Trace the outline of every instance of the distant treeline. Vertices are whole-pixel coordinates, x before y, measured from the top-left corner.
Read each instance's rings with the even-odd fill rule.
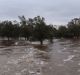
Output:
[[[6,21],[8,20],[0,22],[0,37],[4,38],[4,37],[8,38],[9,41],[11,39],[9,38],[14,39],[18,39],[24,37],[26,41],[27,40],[32,41],[30,40],[35,41],[40,41],[41,44],[43,44],[43,41],[46,39],[48,39],[51,43],[54,37],[57,38],[79,38],[80,36],[80,19],[78,18],[76,18],[70,21],[67,25],[68,26],[59,26],[58,30],[57,28],[56,28],[52,25],[47,25],[45,22],[45,18],[39,16],[32,18],[27,19],[23,16],[19,16],[20,22],[14,21],[15,22],[10,21]]]

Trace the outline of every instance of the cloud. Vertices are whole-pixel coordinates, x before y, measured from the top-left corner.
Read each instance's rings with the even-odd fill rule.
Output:
[[[80,1],[80,0],[0,0],[0,19],[7,19],[5,18],[10,19],[18,19],[17,15],[18,16],[20,15],[24,15],[28,18],[29,17],[33,17],[39,15],[40,15],[46,18],[47,23],[60,24],[67,24],[67,22],[71,19],[75,17],[80,17],[80,9],[79,11],[80,3],[79,5]]]

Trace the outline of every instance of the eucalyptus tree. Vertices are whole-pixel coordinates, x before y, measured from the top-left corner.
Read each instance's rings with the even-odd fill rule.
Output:
[[[47,28],[47,39],[49,39],[52,44],[53,42],[53,38],[57,36],[56,35],[57,30],[54,26],[53,28],[53,25],[48,25]]]
[[[80,36],[80,22],[79,24],[80,21],[77,19],[74,19],[70,21],[67,26],[68,26],[68,32],[70,36],[71,37],[75,38],[79,38]],[[73,20],[74,20],[74,21],[73,22]],[[78,23],[77,21],[78,20]]]
[[[33,29],[33,19],[29,18],[28,20],[23,16],[19,16],[19,18],[21,22],[20,21],[21,26],[20,27],[21,31],[21,35],[20,33],[21,37],[24,37],[25,39],[26,41],[26,39],[29,40],[32,35]]]
[[[42,45],[44,40],[47,39],[47,27],[45,21],[46,20],[42,17],[38,16],[34,18],[35,28],[34,26],[34,31],[33,35],[34,33],[34,38],[39,41],[40,41],[41,45]]]
[[[19,23],[15,23],[14,25],[13,23],[13,29],[12,34],[12,38],[17,39],[19,39],[20,33],[20,28]]]
[[[59,26],[57,33],[57,36],[60,38],[64,37],[63,38],[67,37],[67,27],[65,26]]]
[[[3,24],[2,29],[2,37],[7,37],[9,41],[10,39],[11,38],[12,38],[13,26],[12,22],[10,21],[3,21],[2,24]]]

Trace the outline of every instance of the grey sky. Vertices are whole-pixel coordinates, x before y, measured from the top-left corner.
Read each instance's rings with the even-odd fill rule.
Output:
[[[32,18],[38,15],[42,16],[46,18],[47,23],[54,24],[67,24],[67,22],[71,20],[71,19],[76,17],[80,17],[80,0],[0,0],[0,18],[1,20],[8,19],[14,19],[18,20],[18,16],[21,15],[27,16],[25,17],[27,18],[31,17]]]

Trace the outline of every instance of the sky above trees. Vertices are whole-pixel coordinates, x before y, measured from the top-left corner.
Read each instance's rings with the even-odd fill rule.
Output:
[[[58,25],[63,24],[67,24],[67,22],[71,20],[71,19],[76,17],[80,17],[80,0],[0,0],[0,20],[6,20],[4,19],[14,20],[14,19],[18,20],[18,16],[22,16],[22,15],[26,16],[26,18],[32,17],[33,18],[34,16],[38,16],[38,15],[42,16],[46,18],[46,22],[48,23],[55,24],[60,24]]]

